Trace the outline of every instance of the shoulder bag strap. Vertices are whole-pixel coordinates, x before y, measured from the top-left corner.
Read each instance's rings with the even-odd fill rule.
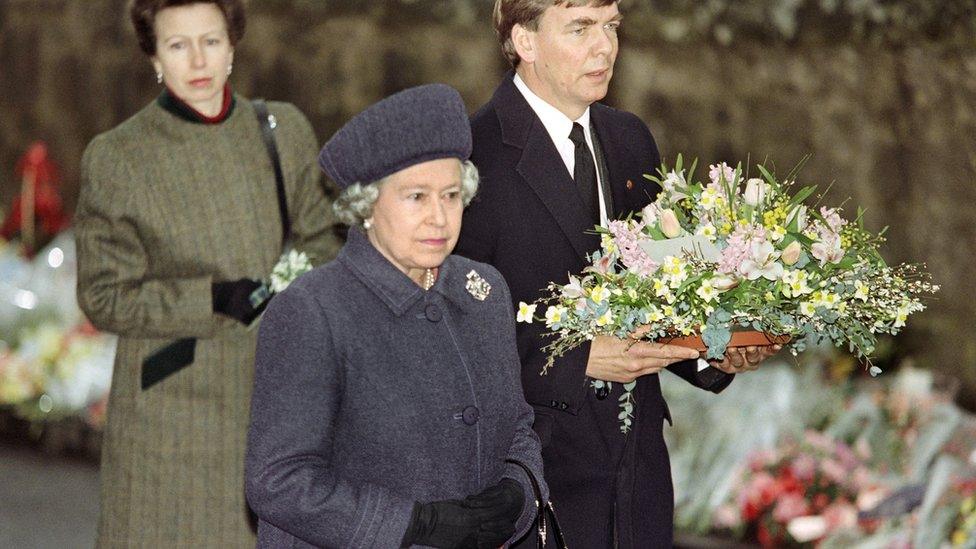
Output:
[[[275,117],[269,114],[266,102],[262,99],[256,99],[252,101],[261,128],[264,144],[271,161],[275,176],[279,210],[282,227],[282,238],[283,244],[287,244],[291,235],[291,224],[289,216],[282,169],[278,150],[274,134],[274,128],[278,125]]]
[[[555,544],[558,549],[568,549],[559,526],[553,506],[551,501],[542,502],[542,497],[541,490],[533,472],[523,463],[514,459],[506,459],[506,463],[511,463],[521,468],[525,473],[529,479],[533,491],[537,513],[536,519],[537,531],[538,548],[543,549],[546,545],[549,532],[551,531]]]

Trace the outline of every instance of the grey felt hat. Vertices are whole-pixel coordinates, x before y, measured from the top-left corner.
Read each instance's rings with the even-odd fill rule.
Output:
[[[430,160],[454,157],[463,161],[470,157],[472,146],[471,130],[465,106],[458,92],[445,84],[430,84],[404,90],[374,104],[351,119],[324,145],[319,155],[319,165],[343,189],[355,183],[371,183],[407,167]]]

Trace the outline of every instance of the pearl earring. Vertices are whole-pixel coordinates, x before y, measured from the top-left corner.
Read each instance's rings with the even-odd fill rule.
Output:
[[[372,221],[369,219],[365,219],[363,222],[363,227],[366,231],[367,230],[371,229],[372,225]]]
[[[156,78],[157,84],[162,84],[163,80],[163,74],[161,71],[157,71],[156,74]]]
[[[227,74],[228,76],[231,75],[233,68],[233,63],[229,64],[227,70]]]

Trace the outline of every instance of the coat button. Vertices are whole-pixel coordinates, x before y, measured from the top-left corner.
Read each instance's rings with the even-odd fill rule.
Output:
[[[433,304],[429,304],[425,309],[425,315],[428,320],[432,322],[438,322],[442,319],[443,315],[438,306]]]
[[[632,190],[634,186],[633,182],[631,180],[627,180],[626,183],[626,187],[628,190]]]
[[[552,400],[549,405],[550,405],[551,408],[558,408],[558,402],[554,400]]]
[[[565,410],[568,408],[568,404],[565,402],[561,402],[559,405],[559,409],[561,410]]]
[[[480,412],[478,408],[474,406],[467,406],[462,412],[462,421],[467,425],[473,425],[478,422],[480,416]]]
[[[599,400],[605,400],[609,394],[609,390],[607,386],[603,385],[596,390],[596,398]]]

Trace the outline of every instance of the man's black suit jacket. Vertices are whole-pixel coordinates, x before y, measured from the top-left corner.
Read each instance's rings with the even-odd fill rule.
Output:
[[[543,124],[515,86],[510,72],[487,104],[471,117],[474,147],[472,158],[482,177],[478,194],[465,212],[456,253],[494,265],[507,280],[514,304],[535,301],[550,282],[567,283],[569,274],[579,274],[588,263],[586,257],[601,245],[571,177]],[[611,522],[620,547],[643,546],[638,538],[655,532],[670,535],[671,524],[641,525],[639,510],[619,509],[647,502],[640,494],[622,503],[615,493],[585,497],[587,509],[566,509],[584,503],[568,493],[560,503],[560,484],[570,485],[586,475],[575,458],[585,456],[582,462],[611,473],[605,489],[613,493],[619,483],[630,483],[637,492],[658,494],[656,504],[668,506],[669,511],[654,521],[670,522],[670,470],[661,435],[663,419],[671,420],[657,374],[640,377],[636,391],[634,430],[626,438],[615,429],[616,394],[596,406],[607,406],[611,424],[599,427],[612,432],[578,432],[595,429],[592,421],[573,423],[587,399],[594,399],[585,371],[590,345],[583,345],[560,358],[544,377],[541,373],[547,357],[542,348],[547,342],[544,323],[518,324],[517,339],[525,397],[537,412],[535,427],[543,443],[547,480],[560,513],[582,517],[603,516],[599,512],[591,513],[600,500],[618,508],[615,512],[605,511]],[[644,207],[654,199],[660,188],[642,176],[659,167],[660,157],[651,132],[637,116],[596,103],[591,106],[591,124],[603,155],[599,166],[612,204],[611,218],[621,218]],[[696,360],[674,364],[669,370],[698,386],[717,393],[730,383],[733,376],[711,368],[698,373]],[[562,423],[564,429],[577,430],[570,444],[579,448],[549,448],[552,421]],[[563,453],[573,458],[572,469],[560,469]],[[642,441],[654,441],[656,448],[646,447]],[[585,528],[602,528],[600,524],[589,524]],[[624,517],[633,511],[632,521]]]

